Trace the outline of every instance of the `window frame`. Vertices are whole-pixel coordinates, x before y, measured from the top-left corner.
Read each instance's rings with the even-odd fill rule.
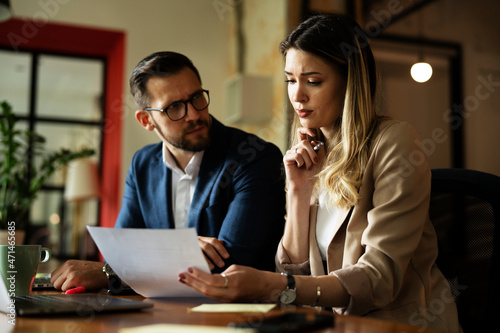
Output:
[[[103,58],[106,62],[104,114],[102,131],[101,168],[103,176],[101,182],[101,203],[99,215],[99,225],[105,227],[113,227],[119,212],[121,202],[119,195],[121,176],[121,150],[123,110],[124,102],[123,98],[125,47],[126,34],[122,31],[43,22],[27,19],[11,18],[10,20],[0,23],[0,30],[7,32],[0,34],[0,47],[16,51],[40,52],[53,54]]]

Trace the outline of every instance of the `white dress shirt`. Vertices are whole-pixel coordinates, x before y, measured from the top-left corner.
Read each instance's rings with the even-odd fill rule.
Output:
[[[195,153],[186,167],[185,172],[178,167],[174,158],[164,143],[163,148],[163,161],[166,166],[172,170],[172,211],[174,216],[175,228],[186,228],[188,225],[188,220],[189,212],[201,163],[203,157],[204,151],[198,152]]]
[[[335,225],[336,216],[338,213],[338,208],[327,202],[329,196],[324,192],[318,198],[319,205],[317,211],[316,232],[316,237],[321,256],[323,261],[325,261],[327,257],[327,250],[329,245],[332,240],[333,236],[333,232]]]

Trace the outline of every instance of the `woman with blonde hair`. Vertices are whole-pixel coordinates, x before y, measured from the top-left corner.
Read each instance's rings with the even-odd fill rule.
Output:
[[[287,181],[287,220],[284,233],[276,254],[277,269],[281,274],[261,271],[246,267],[233,265],[220,275],[211,275],[192,267],[178,276],[181,282],[208,296],[224,301],[276,301],[333,308],[336,313],[372,317],[454,332],[460,331],[455,303],[448,283],[435,264],[438,249],[436,235],[428,214],[430,194],[430,169],[425,161],[412,164],[414,153],[422,154],[417,134],[409,124],[376,115],[377,74],[375,62],[366,37],[354,21],[342,15],[326,14],[314,16],[303,22],[279,45],[285,60],[285,72],[289,98],[296,113],[293,132],[294,140],[284,159]]]

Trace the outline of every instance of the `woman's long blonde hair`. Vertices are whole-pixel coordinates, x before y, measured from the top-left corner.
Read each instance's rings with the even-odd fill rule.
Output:
[[[376,111],[375,102],[377,87],[377,73],[374,59],[365,34],[356,22],[347,17],[337,14],[320,14],[312,17],[303,22],[280,45],[281,52],[285,58],[288,50],[292,48],[310,53],[320,57],[340,70],[342,75],[346,76],[346,90],[343,111],[335,125],[338,129],[333,140],[325,143],[327,155],[324,167],[317,177],[316,188],[326,190],[334,205],[343,208],[349,208],[357,203],[359,195],[359,189],[369,156],[370,144],[374,132],[379,121]],[[298,143],[297,128],[301,126],[299,119],[295,115],[291,135],[294,144]],[[315,140],[324,140],[324,136],[318,128]]]

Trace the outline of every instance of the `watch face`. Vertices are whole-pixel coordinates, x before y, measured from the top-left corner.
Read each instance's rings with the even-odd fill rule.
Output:
[[[112,268],[106,263],[103,268],[103,270],[106,274],[115,275],[116,275]]]
[[[281,293],[280,298],[280,302],[284,304],[289,304],[293,302],[295,300],[296,296],[296,292],[293,288],[293,290],[287,290]]]

